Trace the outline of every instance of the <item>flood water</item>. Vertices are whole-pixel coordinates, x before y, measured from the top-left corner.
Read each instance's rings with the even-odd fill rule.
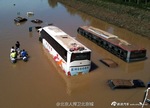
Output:
[[[119,90],[111,90],[108,86],[106,82],[110,79],[120,78],[121,79],[141,79],[146,84],[150,79],[150,58],[150,40],[141,36],[126,30],[107,23],[83,13],[79,12],[74,9],[57,2],[56,0],[0,0],[0,57],[0,108],[50,108],[65,107],[70,108],[82,106],[80,107],[85,108],[112,108],[111,103],[115,101],[118,103],[118,108],[142,108],[138,103],[143,101],[144,92],[147,88],[142,88]],[[61,70],[47,53],[40,42],[38,40],[38,34],[34,28],[36,26],[45,26],[51,23],[60,28],[67,33],[72,36],[92,50],[92,61],[94,65],[93,70],[89,74],[81,75],[73,77],[69,77],[65,76]],[[85,38],[77,34],[77,28],[84,25],[91,25],[114,34],[130,42],[143,47],[147,49],[147,55],[148,59],[143,61],[131,63],[127,63],[123,61],[101,48],[96,45]],[[15,64],[12,64],[9,59],[10,48],[15,45],[16,41],[19,41],[21,45],[21,49],[26,49],[30,57],[28,62],[19,61]],[[109,68],[100,62],[98,61],[103,58],[111,58],[120,65],[116,68]],[[14,23],[14,19],[18,16],[26,17],[28,21],[19,25]],[[37,24],[34,24],[30,21],[34,19],[40,19],[44,21],[41,25]],[[29,17],[25,14],[30,11],[34,12],[34,15]],[[29,32],[29,27],[33,27],[32,32]],[[78,106],[72,105],[76,103]]]

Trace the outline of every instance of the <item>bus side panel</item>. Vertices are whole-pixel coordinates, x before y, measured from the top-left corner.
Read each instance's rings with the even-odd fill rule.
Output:
[[[67,66],[68,68],[67,64],[62,58],[55,50],[44,38],[43,41],[43,45],[52,56],[53,58],[62,69],[66,74],[68,71]]]

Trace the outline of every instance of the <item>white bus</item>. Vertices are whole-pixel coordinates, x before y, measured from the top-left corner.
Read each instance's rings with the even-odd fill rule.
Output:
[[[85,46],[73,38],[57,27],[55,26],[47,26],[40,29],[39,30],[39,39],[42,43],[45,48],[46,48],[50,55],[52,55],[53,58],[62,69],[65,73],[67,75],[72,76],[80,74],[88,73],[90,71],[91,65],[91,50],[89,49]]]

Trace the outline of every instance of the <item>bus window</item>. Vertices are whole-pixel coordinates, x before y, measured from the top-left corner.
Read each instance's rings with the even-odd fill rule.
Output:
[[[120,58],[124,60],[126,60],[127,56],[127,51],[123,50],[122,50],[120,54]]]
[[[71,59],[71,63],[72,61],[85,60],[90,60],[90,58],[91,52],[87,52],[85,53],[72,53]]]
[[[67,61],[67,51],[66,51],[63,58],[64,58],[65,61]]]
[[[130,55],[130,59],[137,58],[141,58],[146,57],[146,50],[142,50],[138,51],[132,51]]]

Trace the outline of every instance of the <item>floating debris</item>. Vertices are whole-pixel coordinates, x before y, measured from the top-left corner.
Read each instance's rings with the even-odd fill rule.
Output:
[[[134,88],[141,87],[145,87],[145,86],[144,82],[138,79],[133,80],[119,79],[110,79],[112,80],[108,80],[108,85],[109,85],[111,89],[125,89]]]
[[[40,26],[35,26],[35,29],[39,29],[43,27]]]
[[[19,23],[27,21],[27,19],[22,17],[18,17],[13,20],[17,23]]]
[[[118,64],[112,60],[111,59],[105,58],[106,59],[101,59],[100,62],[101,62],[107,66],[110,67],[114,68],[118,66]]]
[[[43,21],[38,19],[34,19],[36,20],[31,20],[31,22],[36,23],[43,23]]]
[[[34,15],[34,12],[27,12],[27,16],[29,17]]]
[[[17,12],[17,15],[20,15],[20,12]]]
[[[53,24],[53,23],[49,23],[48,26],[54,25]]]

